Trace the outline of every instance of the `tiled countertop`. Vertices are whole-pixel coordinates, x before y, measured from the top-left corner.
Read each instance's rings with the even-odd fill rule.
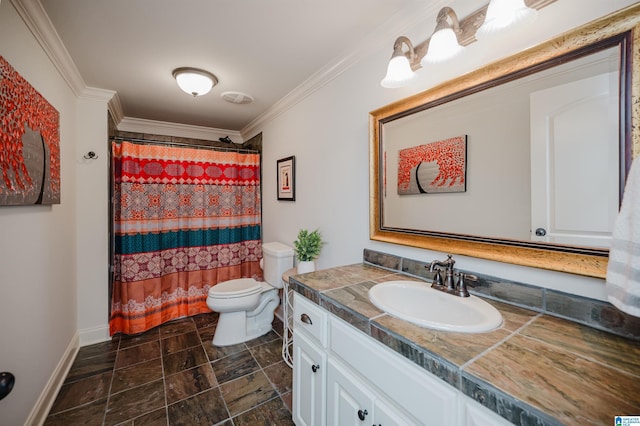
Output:
[[[612,425],[616,415],[640,415],[640,343],[568,321],[495,301],[485,299],[502,313],[504,322],[500,328],[489,333],[469,334],[438,331],[419,327],[383,313],[369,301],[367,291],[377,283],[398,279],[421,280],[363,263],[290,276],[291,288],[412,361],[513,423],[525,425],[554,424],[579,424]]]

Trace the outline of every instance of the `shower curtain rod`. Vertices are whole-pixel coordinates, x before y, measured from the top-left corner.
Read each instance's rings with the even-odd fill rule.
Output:
[[[142,144],[149,143],[180,147],[186,147],[200,149],[198,148],[206,149],[237,152],[244,153],[253,153],[260,154],[260,151],[252,149],[223,147],[217,146],[205,145],[191,144],[176,142],[161,141],[157,140],[147,139],[133,138],[115,137],[111,137],[110,140],[121,141],[125,141],[130,142],[136,144]]]

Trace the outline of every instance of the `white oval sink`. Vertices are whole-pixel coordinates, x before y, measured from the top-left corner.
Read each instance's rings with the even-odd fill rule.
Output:
[[[498,328],[502,323],[502,317],[499,311],[487,302],[475,296],[461,297],[449,294],[431,288],[429,283],[424,283],[409,281],[391,281],[378,284],[371,288],[368,293],[370,301],[380,309],[391,315],[423,327],[454,332],[473,333],[487,332]]]

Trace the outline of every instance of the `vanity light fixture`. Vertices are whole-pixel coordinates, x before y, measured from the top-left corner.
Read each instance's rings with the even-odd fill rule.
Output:
[[[199,69],[187,67],[176,68],[172,73],[173,77],[175,78],[178,85],[183,91],[195,97],[207,94],[218,81],[214,75],[206,71]]]
[[[476,32],[476,38],[480,39],[485,36],[506,30],[516,25],[523,25],[532,22],[537,16],[538,11],[525,5],[524,0],[491,0],[488,6],[485,19],[483,23]]]
[[[415,76],[415,72],[421,68],[433,63],[441,62],[454,57],[462,51],[464,47],[476,41],[476,33],[480,37],[488,34],[510,29],[517,25],[522,25],[535,19],[538,10],[558,0],[526,0],[528,7],[523,0],[490,0],[490,3],[463,19],[459,21],[453,9],[445,7],[440,10],[437,16],[435,29],[432,37],[414,46],[407,37],[401,36],[396,39],[393,53],[387,68],[387,73],[381,83],[383,88],[397,88],[406,86]],[[404,45],[409,49],[403,50]]]
[[[436,27],[431,37],[426,55],[421,59],[421,65],[424,66],[429,63],[439,63],[450,59],[456,56],[464,49],[458,42],[458,36],[461,32],[458,18],[453,9],[444,6],[437,15],[436,23]]]
[[[386,76],[384,78],[381,83],[382,87],[387,88],[395,88],[404,86],[416,76],[413,69],[412,70],[411,62],[415,62],[415,50],[410,40],[407,37],[401,36],[396,39],[394,46],[394,51],[388,65]],[[408,52],[406,56],[402,49],[404,43],[408,46]]]

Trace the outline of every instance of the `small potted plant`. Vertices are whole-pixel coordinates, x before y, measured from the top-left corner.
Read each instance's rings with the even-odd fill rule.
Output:
[[[322,240],[321,235],[318,229],[311,232],[304,229],[300,229],[297,239],[294,242],[294,249],[297,260],[298,258],[297,271],[300,274],[315,271],[315,259],[319,256],[321,249],[325,242]]]

